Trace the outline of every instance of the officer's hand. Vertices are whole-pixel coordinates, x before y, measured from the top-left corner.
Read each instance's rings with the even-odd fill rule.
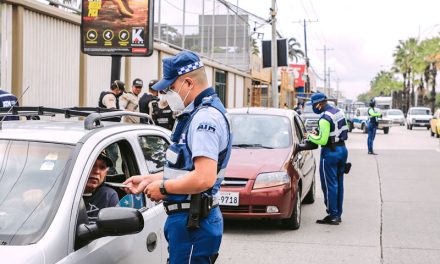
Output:
[[[162,181],[163,180],[156,180],[158,181],[154,181],[145,187],[144,192],[150,200],[154,201],[156,202],[164,199],[166,197],[160,193],[160,185]]]
[[[128,188],[123,188],[123,189],[126,193],[133,194],[138,194],[142,192],[148,184],[149,184],[154,181],[154,178],[149,175],[144,175],[146,176],[133,176],[127,179],[123,184],[129,185],[128,186]]]

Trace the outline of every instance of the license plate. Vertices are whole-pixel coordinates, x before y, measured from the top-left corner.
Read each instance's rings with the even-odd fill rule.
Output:
[[[219,192],[219,203],[220,205],[229,206],[239,206],[239,192]]]

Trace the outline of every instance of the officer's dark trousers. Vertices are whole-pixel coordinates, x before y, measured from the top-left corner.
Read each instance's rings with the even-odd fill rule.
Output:
[[[195,230],[190,230],[186,227],[187,221],[188,213],[184,212],[170,215],[167,219],[164,230],[165,236],[169,244],[169,264],[176,264],[186,263],[197,264],[210,264],[212,256],[219,252],[223,230],[223,219],[219,207],[217,207],[212,210],[208,217],[200,221],[200,228]]]
[[[368,125],[368,137],[367,141],[368,149],[368,153],[373,152],[373,145],[376,133],[377,127],[377,126],[370,123]]]
[[[347,150],[345,146],[337,146],[333,152],[329,147],[321,147],[320,166],[320,172],[321,186],[323,191],[324,197],[324,202],[327,208],[328,214],[334,217],[341,217],[342,213],[344,190],[343,181],[343,177],[345,164],[347,160],[348,154]]]

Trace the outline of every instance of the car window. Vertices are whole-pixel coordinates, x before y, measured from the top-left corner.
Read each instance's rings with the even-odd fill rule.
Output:
[[[292,144],[291,140],[292,136],[291,125],[288,117],[272,115],[234,114],[230,114],[229,117],[233,137],[233,141],[232,143],[234,147],[244,147],[267,148],[287,148]]]
[[[399,110],[389,110],[385,113],[388,115],[392,115],[390,116],[397,115],[403,115],[403,112]]]
[[[431,113],[430,109],[412,109],[410,113],[412,114],[410,115],[430,115]]]
[[[304,134],[305,136],[306,132],[303,122],[296,116],[294,117],[295,121],[295,130],[297,137],[297,142],[302,142],[303,138],[304,140]]]
[[[65,174],[70,163],[70,157],[74,147],[70,145],[38,142],[4,140],[0,140],[0,182],[0,244],[5,245],[25,245],[37,242],[44,233],[52,220],[53,215],[56,211],[62,196],[62,188],[64,180],[68,178]]]
[[[138,140],[142,150],[143,154],[149,173],[155,173],[162,170],[166,162],[165,154],[167,149],[169,145],[167,141],[163,138],[159,136],[139,136]]]

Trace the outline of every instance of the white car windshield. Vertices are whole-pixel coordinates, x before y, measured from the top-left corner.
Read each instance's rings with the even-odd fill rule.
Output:
[[[60,191],[63,181],[66,177],[62,177],[65,173],[66,167],[69,162],[69,158],[74,146],[50,143],[6,140],[0,140],[0,152],[4,154],[0,156],[0,245],[25,245],[37,242],[46,230],[57,208],[61,195]]]
[[[271,115],[231,114],[229,116],[233,137],[233,141],[232,143],[233,147],[252,148],[266,148],[270,149],[277,148],[288,148],[291,144],[291,127],[289,119],[287,117]]]
[[[389,110],[388,112],[387,110],[387,115],[390,115],[399,116],[403,115],[403,112],[399,110]]]
[[[430,109],[412,109],[410,113],[412,114],[410,115],[431,115],[431,113]]]

